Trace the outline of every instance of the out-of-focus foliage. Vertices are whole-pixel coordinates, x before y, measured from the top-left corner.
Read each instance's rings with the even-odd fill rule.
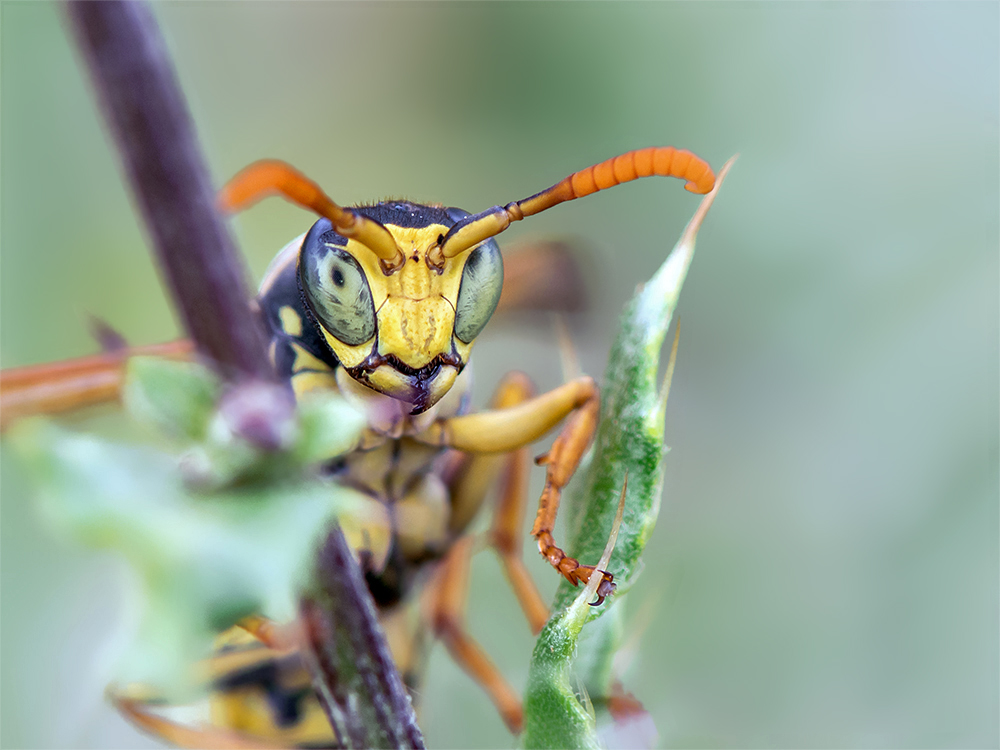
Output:
[[[140,629],[123,665],[114,673],[118,680],[147,682],[175,702],[189,699],[201,685],[192,665],[210,655],[215,634],[256,613],[283,622],[296,616],[298,599],[309,584],[318,546],[336,515],[354,515],[354,493],[322,481],[309,470],[312,464],[338,456],[351,448],[364,423],[364,417],[336,395],[304,401],[288,425],[288,442],[278,450],[261,450],[234,432],[216,403],[222,390],[213,373],[198,364],[137,358],[130,361],[125,395],[131,415],[177,440],[177,449],[168,452],[150,447],[127,445],[61,429],[46,420],[28,420],[15,426],[8,437],[40,493],[42,510],[51,527],[74,541],[121,554],[141,583],[143,596]]]
[[[643,554],[645,569],[630,592],[625,634],[637,650],[625,683],[652,713],[665,746],[997,746],[998,721],[998,395],[1000,92],[997,6],[989,3],[796,4],[782,3],[407,3],[164,3],[155,5],[218,182],[259,157],[281,157],[304,169],[345,205],[393,194],[480,210],[542,190],[568,173],[627,149],[661,143],[690,148],[716,166],[739,151],[738,172],[705,229],[677,311],[684,328],[667,417],[665,487],[660,518]],[[10,366],[94,352],[86,316],[100,316],[136,344],[168,340],[178,332],[55,4],[0,4],[0,364]],[[0,513],[1,744],[6,747],[141,746],[145,741],[100,704],[109,655],[121,647],[122,576],[112,564],[82,556],[43,535],[23,475],[3,456]],[[671,181],[641,180],[532,217],[502,235],[502,248],[531,235],[575,239],[591,273],[589,323],[572,327],[584,372],[601,376],[620,311],[638,282],[650,277],[697,202]],[[439,648],[431,660],[421,719],[429,746],[501,747],[511,740],[488,702]],[[474,561],[468,625],[519,690],[525,685],[532,639],[492,557]],[[546,390],[562,381],[556,339],[545,319],[488,325],[473,356],[479,405],[505,371],[523,368]],[[312,217],[274,200],[238,218],[236,228],[256,279],[280,247],[307,229]],[[111,440],[135,435],[119,417],[104,412],[87,420]],[[557,581],[527,543],[527,562],[548,597]]]

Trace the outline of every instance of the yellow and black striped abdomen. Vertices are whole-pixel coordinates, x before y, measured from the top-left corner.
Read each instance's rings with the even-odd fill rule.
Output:
[[[279,747],[337,747],[336,738],[323,711],[315,697],[308,673],[296,651],[276,651],[265,646],[241,628],[233,628],[220,636],[221,645],[217,654],[208,662],[212,691],[210,702],[211,721],[215,725]]]

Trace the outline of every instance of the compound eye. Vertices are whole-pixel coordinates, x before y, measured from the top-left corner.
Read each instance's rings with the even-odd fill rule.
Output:
[[[463,342],[469,344],[476,338],[486,325],[496,308],[500,298],[503,282],[503,266],[502,257],[498,245],[491,239],[483,243],[469,254],[464,268],[456,306],[455,335]]]
[[[307,243],[302,254],[299,270],[301,285],[309,305],[323,327],[336,338],[346,344],[353,346],[362,344],[371,339],[375,332],[375,313],[372,296],[368,282],[356,259],[340,247],[323,242]]]

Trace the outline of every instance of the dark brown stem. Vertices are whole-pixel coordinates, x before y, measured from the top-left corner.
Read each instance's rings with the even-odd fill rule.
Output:
[[[157,256],[186,327],[199,350],[216,363],[225,377],[244,383],[229,393],[220,408],[242,435],[266,448],[281,448],[274,436],[292,408],[259,381],[274,379],[258,318],[251,312],[243,268],[233,242],[214,208],[214,194],[186,104],[152,13],[146,3],[105,0],[98,2],[68,2],[65,7],[72,29],[89,68],[97,94]],[[424,744],[410,702],[379,627],[376,611],[357,564],[338,528],[328,539],[319,558],[316,592],[302,604],[310,641],[306,653],[319,699],[344,743],[353,747],[421,748]]]
[[[396,670],[385,638],[377,623],[375,608],[354,557],[339,527],[335,527],[329,534],[319,556],[316,575],[317,592],[302,601],[302,616],[308,645],[305,656],[314,678],[314,686],[341,743],[348,748],[424,748],[423,740],[408,693]],[[361,606],[344,606],[348,601],[357,601]]]
[[[71,2],[65,5],[72,29],[85,60],[129,182],[151,238],[154,250],[185,324],[198,349],[214,361],[228,378],[273,378],[260,326],[251,312],[243,268],[230,235],[214,208],[214,193],[188,109],[151,10],[145,3],[104,0]]]

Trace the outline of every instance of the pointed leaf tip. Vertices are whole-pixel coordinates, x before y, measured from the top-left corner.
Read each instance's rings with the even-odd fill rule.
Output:
[[[682,234],[677,246],[693,245],[698,232],[722,185],[730,169],[738,158],[738,154],[730,158],[719,171],[715,184],[712,190],[704,196],[698,208]]]

